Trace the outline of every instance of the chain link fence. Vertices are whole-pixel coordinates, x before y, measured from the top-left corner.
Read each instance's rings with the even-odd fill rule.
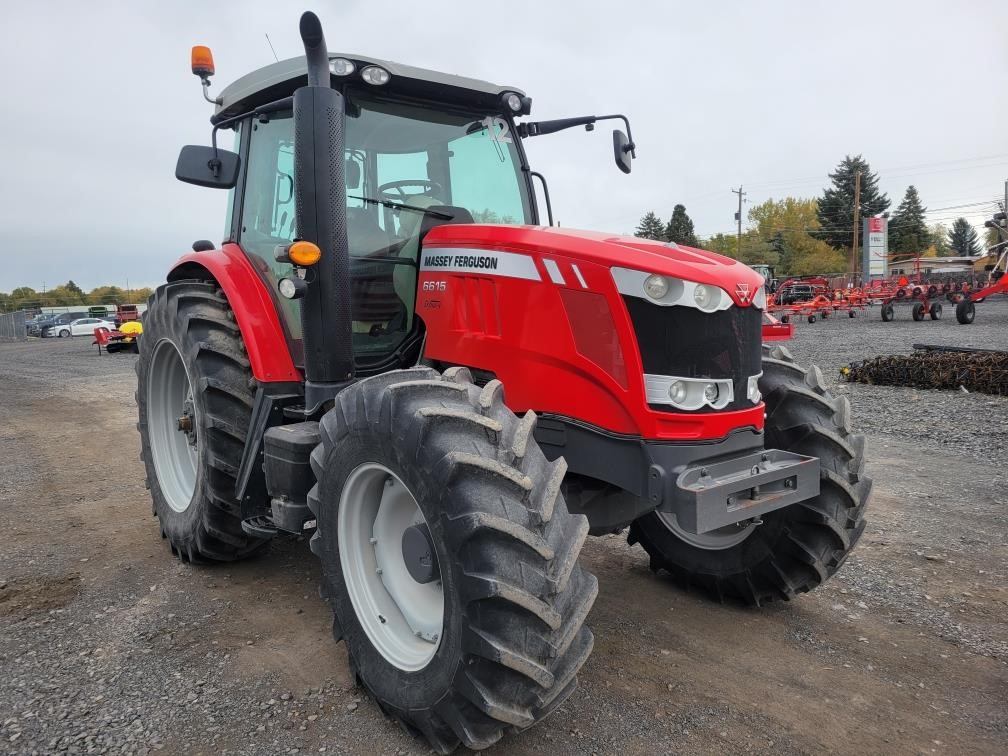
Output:
[[[0,314],[0,342],[23,341],[27,340],[26,317],[26,311],[14,311],[16,312]]]

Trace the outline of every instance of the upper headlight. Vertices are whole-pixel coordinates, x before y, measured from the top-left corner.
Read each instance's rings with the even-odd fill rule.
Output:
[[[618,291],[625,296],[638,298],[660,306],[682,306],[694,308],[709,313],[727,309],[733,306],[733,301],[726,291],[717,285],[710,283],[700,283],[676,277],[667,273],[660,273],[615,266],[609,269]]]
[[[367,83],[380,86],[386,84],[390,78],[390,73],[382,67],[372,65],[364,68],[361,72],[361,78]]]
[[[665,277],[657,274],[651,274],[644,280],[643,287],[644,293],[649,297],[656,300],[660,300],[668,294],[669,288],[669,282]]]
[[[355,64],[350,60],[343,58],[334,58],[329,62],[330,71],[337,76],[345,76],[354,72],[355,68]]]
[[[720,304],[721,299],[720,294],[720,289],[716,287],[704,284],[697,284],[694,289],[693,296],[695,304],[700,309],[706,312],[711,312],[717,309]]]

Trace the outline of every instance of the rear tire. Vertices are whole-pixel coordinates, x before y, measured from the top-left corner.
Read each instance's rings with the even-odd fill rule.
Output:
[[[257,553],[265,542],[246,536],[241,527],[240,503],[234,497],[235,480],[243,451],[252,405],[252,377],[242,338],[227,300],[214,284],[188,281],[164,284],[149,299],[137,364],[140,447],[155,514],[160,520],[162,536],[168,540],[174,553],[186,561],[232,561]],[[189,432],[178,430],[179,416],[187,416]]]
[[[924,304],[920,302],[916,302],[913,306],[912,311],[912,318],[915,322],[919,322],[923,320],[925,315],[925,309]]]
[[[941,303],[935,302],[931,304],[929,315],[932,320],[938,320],[941,318],[943,309]]]
[[[763,524],[750,528],[749,533],[726,534],[719,544],[714,538],[694,535],[688,544],[654,511],[632,523],[628,541],[640,544],[650,556],[652,570],[665,570],[685,586],[698,588],[716,599],[736,598],[755,606],[776,599],[789,600],[822,584],[840,568],[866,527],[863,515],[872,483],[864,474],[864,436],[850,432],[850,405],[846,398],[832,396],[824,387],[820,370],[813,366],[808,372],[797,366],[785,348],[764,346],[760,387],[766,406],[765,446],[820,457],[820,496],[762,516]]]
[[[594,638],[584,622],[597,594],[597,580],[576,562],[589,528],[586,517],[569,514],[559,488],[567,468],[563,461],[547,462],[532,436],[536,416],[530,412],[519,421],[504,404],[499,380],[478,388],[466,368],[451,368],[442,375],[424,367],[367,378],[345,389],[321,422],[322,442],[310,456],[317,481],[308,498],[318,524],[310,545],[321,561],[328,594],[335,612],[334,634],[345,640],[353,674],[387,714],[396,718],[411,732],[424,736],[436,752],[449,753],[461,744],[474,749],[490,747],[508,730],[521,730],[541,720],[563,702],[576,687],[576,674],[591,652]],[[410,612],[415,594],[428,586],[386,575],[379,584],[355,566],[362,560],[387,572],[388,555],[377,527],[386,496],[379,482],[373,487],[374,539],[366,543],[367,528],[347,528],[346,521],[361,506],[354,492],[361,473],[385,469],[408,489],[423,518],[439,571],[443,599],[439,633],[418,630]],[[424,637],[435,638],[427,655],[422,650]],[[397,647],[419,649],[418,653],[398,654]],[[382,615],[361,616],[360,612],[382,610]]]
[[[889,322],[893,320],[894,314],[894,309],[892,304],[884,304],[881,308],[880,312],[882,321],[885,322]]]

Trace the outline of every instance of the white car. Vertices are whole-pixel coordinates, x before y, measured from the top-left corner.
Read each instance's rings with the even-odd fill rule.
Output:
[[[57,325],[46,329],[45,335],[51,337],[55,336],[62,337],[85,335],[91,336],[96,328],[100,327],[104,327],[114,331],[116,327],[114,323],[103,319],[87,317],[74,320],[69,323]]]

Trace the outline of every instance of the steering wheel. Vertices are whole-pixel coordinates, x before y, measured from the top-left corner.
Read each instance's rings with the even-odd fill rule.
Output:
[[[408,200],[411,195],[407,194],[403,189],[408,186],[422,187],[423,191],[418,194],[437,195],[443,195],[443,188],[439,183],[427,180],[413,179],[406,179],[387,182],[378,186],[378,192],[382,199],[387,199],[394,202],[398,201],[405,204],[409,204]],[[398,194],[398,198],[388,196],[394,189]]]

